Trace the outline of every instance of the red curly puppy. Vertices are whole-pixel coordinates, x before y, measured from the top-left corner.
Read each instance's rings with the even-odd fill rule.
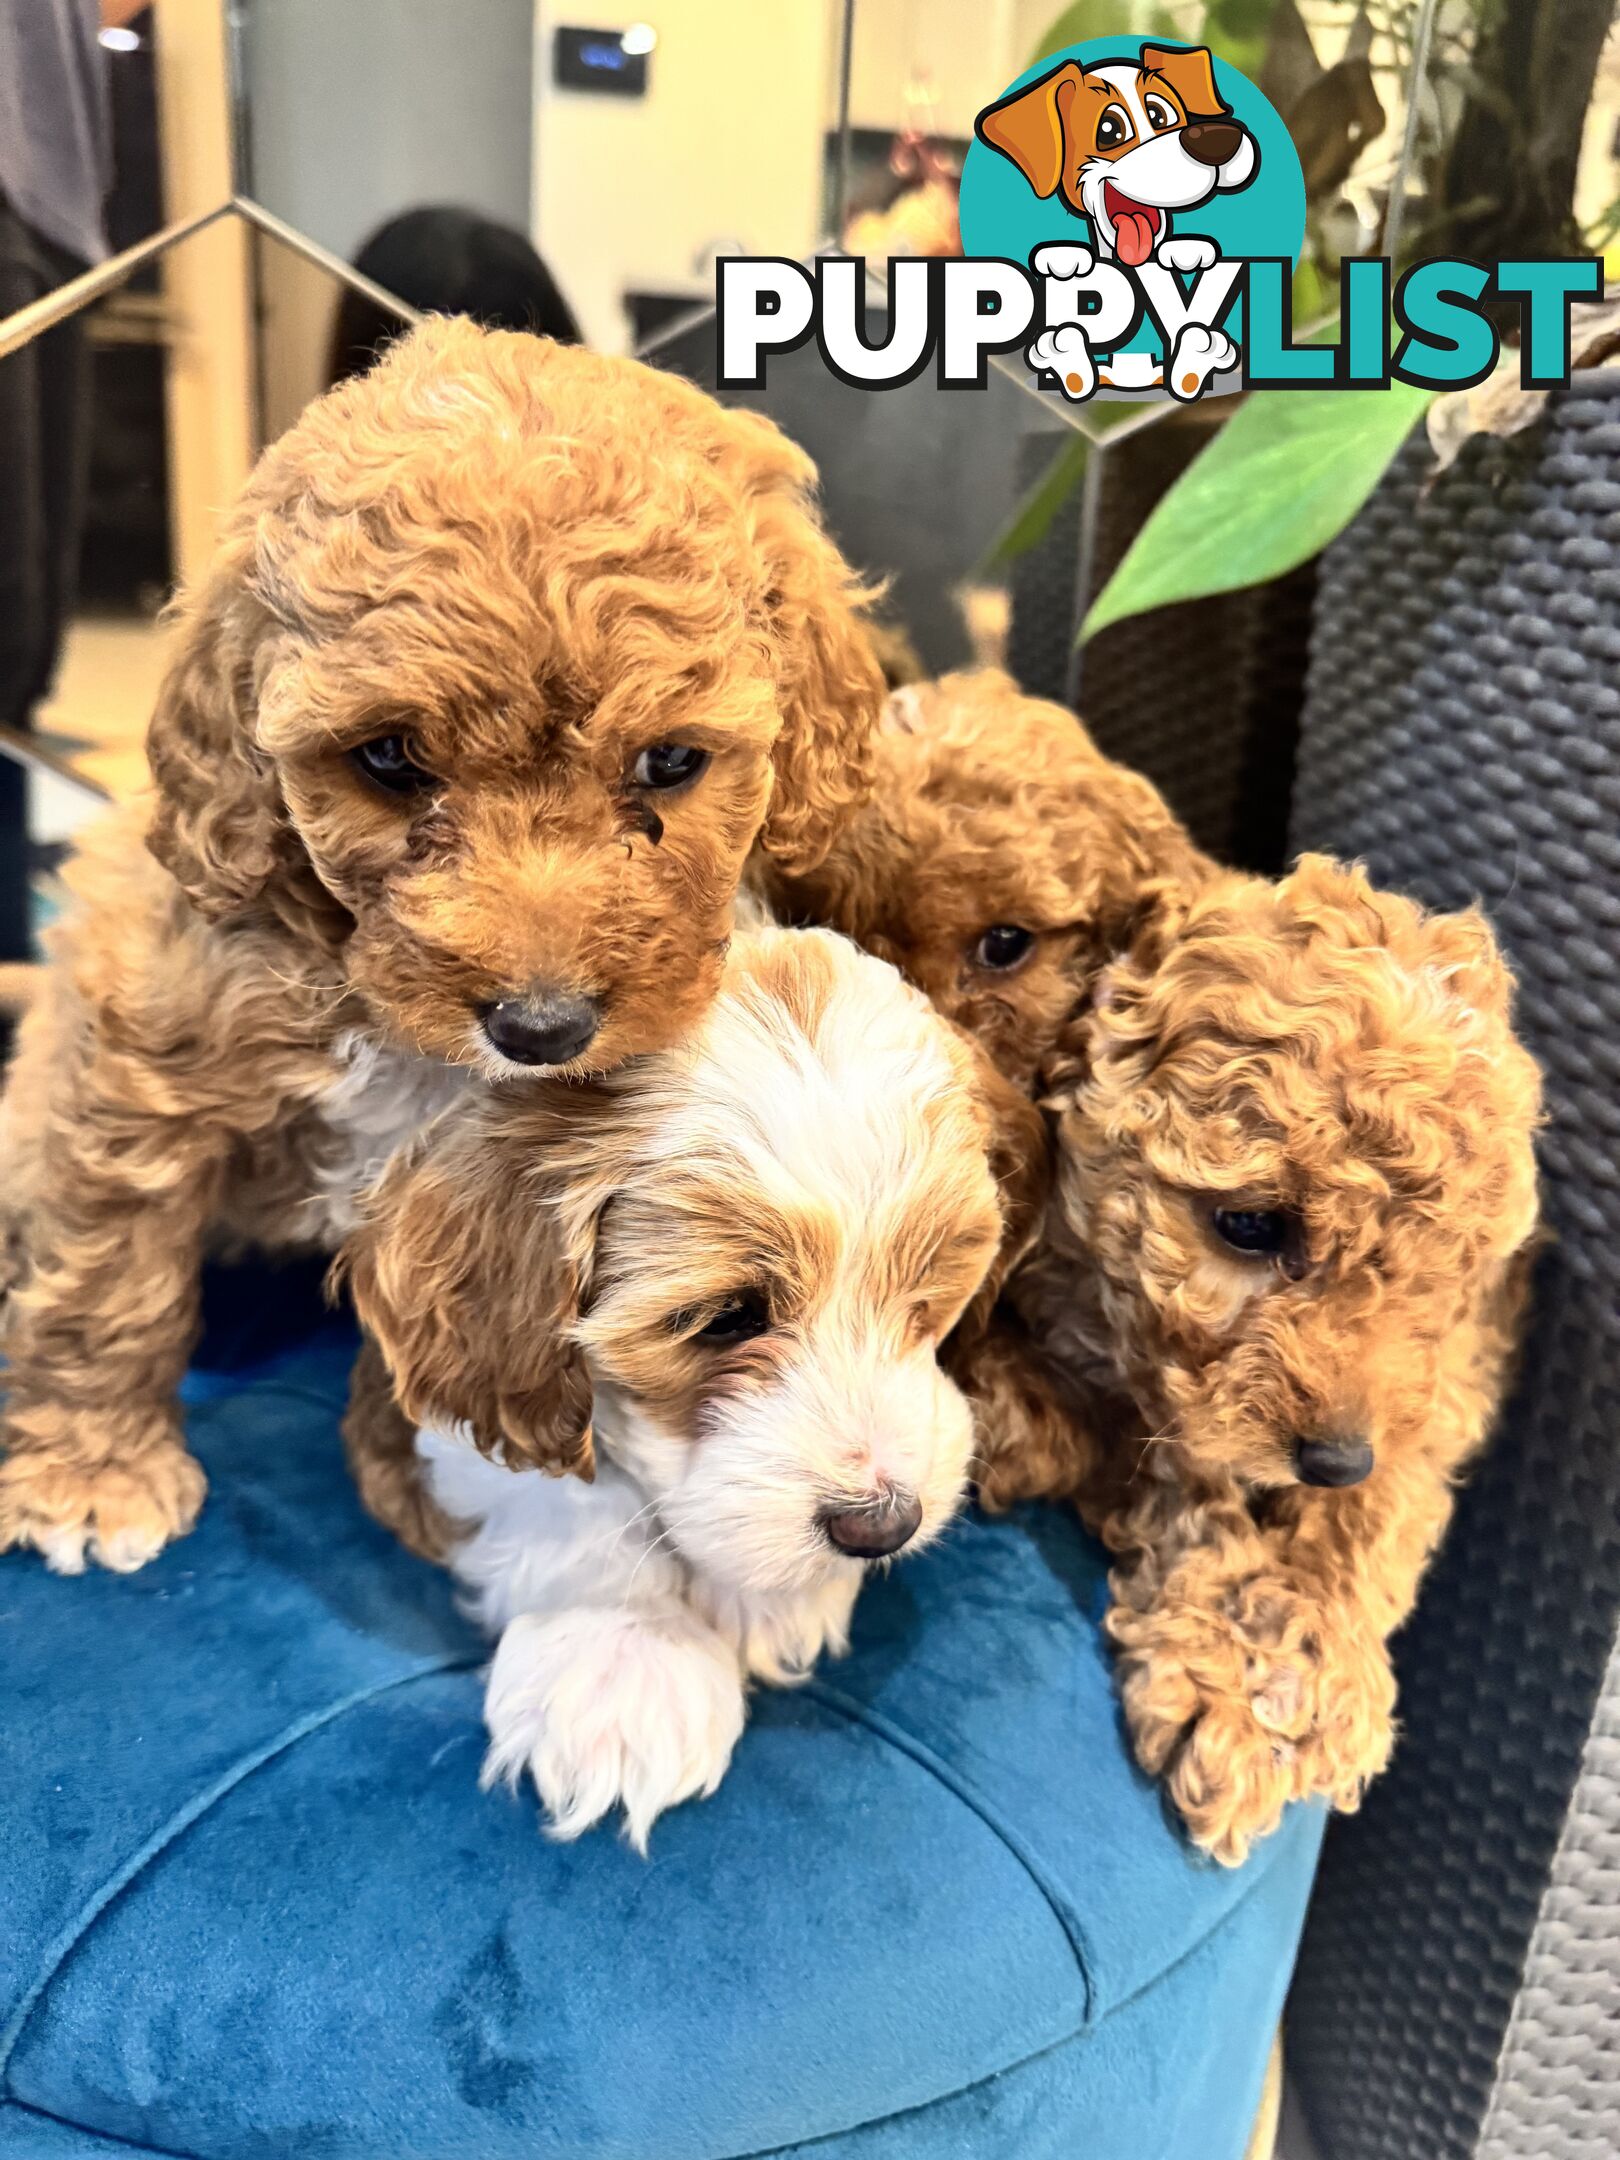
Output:
[[[983,1488],[991,1499],[1070,1493],[1120,1559],[1112,1577],[1124,1707],[1141,1762],[1161,1776],[1197,1843],[1235,1864],[1295,1798],[1322,1797],[1351,1810],[1392,1747],[1395,1688],[1386,1639],[1406,1616],[1451,1509],[1453,1479],[1487,1435],[1508,1370],[1537,1210],[1533,1136],[1539,1117],[1539,1073],[1511,1031],[1512,980],[1479,914],[1427,916],[1411,902],[1373,889],[1361,871],[1309,856],[1282,882],[1220,876],[1161,914],[1105,977],[1077,1032],[1072,1076],[1048,1098],[1058,1120],[1057,1186],[1040,1246],[1008,1286],[1013,1316],[969,1354],[988,1414]]]
[[[845,822],[823,859],[809,870],[774,866],[768,879],[775,906],[791,918],[832,925],[896,966],[950,1018],[977,1036],[1009,1081],[1029,1092],[1066,1037],[1096,972],[1123,946],[1163,880],[1190,880],[1212,871],[1148,780],[1102,756],[1071,711],[1021,694],[1009,676],[988,668],[905,687],[890,696],[873,748],[874,783],[869,801]]]
[[[806,870],[865,793],[881,679],[859,621],[865,597],[815,519],[811,463],[763,419],[728,411],[677,378],[538,339],[437,320],[396,345],[376,369],[322,399],[264,456],[228,526],[211,576],[189,599],[149,740],[155,795],[95,834],[66,876],[73,904],[54,935],[46,993],[25,1021],[0,1125],[10,1231],[21,1274],[9,1300],[0,1545],[33,1544],[58,1568],[138,1566],[195,1519],[204,1483],[180,1436],[174,1393],[194,1335],[199,1261],[212,1241],[332,1246],[353,1222],[353,1201],[402,1138],[469,1082],[597,1073],[679,1038],[715,995],[739,885],[753,854]],[[367,1498],[420,1543],[434,1542],[395,1456],[410,1440],[382,1397],[351,1433]]]
[[[1320,857],[1278,883],[1227,873],[1197,854],[1146,782],[1099,757],[1072,716],[1019,697],[1006,678],[979,675],[921,691],[878,742],[879,786],[814,873],[788,882],[797,900],[896,960],[1019,1081],[1043,1096],[1056,1125],[1056,1187],[1032,1251],[1013,1272],[989,1328],[964,1331],[955,1359],[980,1407],[981,1489],[993,1504],[1032,1496],[1072,1497],[1118,1555],[1109,1628],[1120,1648],[1123,1703],[1140,1758],[1165,1783],[1197,1842],[1235,1863],[1292,1798],[1320,1795],[1349,1808],[1389,1754],[1394,1692],[1386,1638],[1407,1612],[1450,1509],[1452,1479],[1487,1433],[1506,1374],[1534,1222],[1539,1075],[1511,1028],[1512,980],[1480,915],[1432,916]]]

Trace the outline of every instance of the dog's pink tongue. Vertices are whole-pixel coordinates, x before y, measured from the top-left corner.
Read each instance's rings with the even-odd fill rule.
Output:
[[[1116,234],[1116,248],[1119,259],[1128,266],[1137,267],[1147,262],[1151,254],[1156,221],[1151,212],[1138,208],[1128,209],[1120,208],[1115,211],[1113,218]]]

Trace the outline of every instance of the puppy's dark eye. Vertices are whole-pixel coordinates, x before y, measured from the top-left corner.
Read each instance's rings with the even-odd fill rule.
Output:
[[[717,1346],[725,1346],[757,1337],[769,1329],[770,1317],[764,1296],[749,1290],[728,1298],[695,1335],[694,1340]]]
[[[1176,116],[1163,101],[1151,97],[1144,101],[1144,112],[1151,127],[1158,132],[1178,125]]]
[[[436,776],[417,763],[409,754],[404,736],[396,733],[383,736],[358,745],[349,752],[350,760],[365,777],[388,792],[404,796],[426,791],[438,785]]]
[[[1110,106],[1105,110],[1097,125],[1096,139],[1099,149],[1107,150],[1117,147],[1129,139],[1132,131],[1128,118],[1118,106]]]
[[[1281,1210],[1255,1209],[1215,1209],[1212,1219],[1216,1234],[1235,1251],[1247,1257],[1274,1257],[1283,1254],[1289,1247],[1292,1225],[1290,1216]]]
[[[652,746],[639,755],[633,769],[633,781],[636,786],[657,790],[669,790],[685,785],[697,777],[709,761],[709,753],[691,745],[665,743]]]
[[[1035,942],[1034,934],[1023,927],[1009,924],[997,924],[986,930],[974,946],[972,956],[977,965],[991,970],[1006,971],[1017,965],[1031,950]]]

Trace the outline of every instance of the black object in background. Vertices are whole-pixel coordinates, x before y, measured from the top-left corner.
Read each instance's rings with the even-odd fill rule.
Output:
[[[559,87],[638,99],[646,94],[648,79],[648,52],[626,50],[621,31],[560,26],[555,32],[553,52],[553,78]]]
[[[376,229],[364,243],[353,266],[367,278],[422,313],[465,314],[489,328],[529,331],[567,343],[582,342],[578,322],[543,260],[524,235],[483,215],[450,206],[423,206],[403,212]],[[338,304],[328,362],[328,382],[334,384],[362,372],[406,327],[401,317],[346,288]]]

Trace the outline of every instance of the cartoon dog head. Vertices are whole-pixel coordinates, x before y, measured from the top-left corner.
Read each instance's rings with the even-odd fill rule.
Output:
[[[1170,231],[1170,212],[1195,207],[1217,193],[1246,187],[1259,169],[1258,146],[1217,92],[1209,50],[1145,44],[1138,57],[1083,66],[1070,60],[979,114],[975,130],[981,140],[1017,165],[1041,199],[1059,194],[1071,212],[1088,218],[1100,251],[1133,268],[1147,262]]]

